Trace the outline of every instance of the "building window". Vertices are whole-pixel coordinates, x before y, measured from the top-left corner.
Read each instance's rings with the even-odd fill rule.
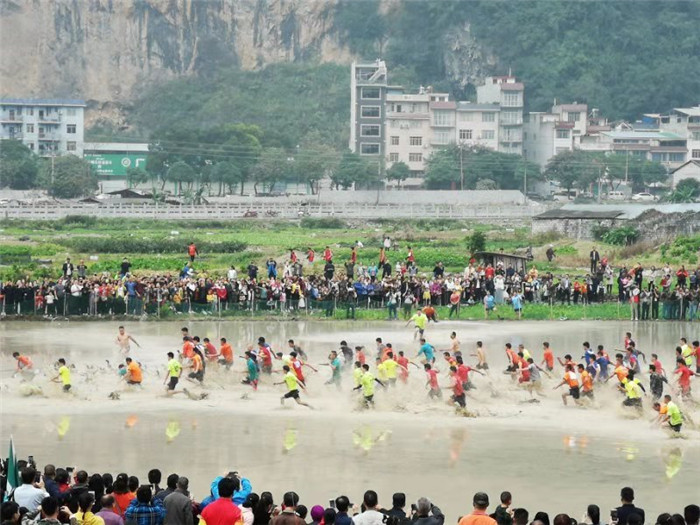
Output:
[[[26,145],[29,149],[33,151],[35,147],[34,143],[32,142],[28,142],[30,143],[26,143]]]
[[[510,124],[522,124],[522,116],[520,112],[516,111],[505,111],[501,113],[501,123]]]
[[[491,112],[486,112],[482,113],[482,122],[495,122],[495,113]]]
[[[376,118],[380,117],[380,106],[361,106],[361,116],[365,118]]]
[[[400,145],[399,144],[399,137],[397,136],[392,136],[391,139],[391,145],[396,146]]]
[[[409,162],[422,162],[422,153],[409,153]]]
[[[570,135],[569,130],[565,129],[558,129],[560,130],[556,130],[556,138],[559,139],[568,139]]]
[[[361,125],[361,136],[368,137],[376,137],[380,136],[380,125]]]
[[[452,133],[448,131],[436,131],[434,135],[433,143],[437,145],[447,145],[452,141],[453,137]]]
[[[693,131],[691,135],[692,140],[699,141],[700,141],[700,131]]]
[[[67,127],[67,130],[66,130],[68,134],[75,134],[76,132],[76,125],[74,124],[69,124],[65,127]]]
[[[361,144],[361,154],[364,155],[378,155],[379,153],[379,144],[375,143],[365,143]]]
[[[453,117],[453,113],[448,111],[435,111],[434,116],[434,124],[437,126],[452,126],[454,123]]]
[[[76,151],[76,142],[74,141],[68,141],[66,147],[67,151]]]
[[[393,163],[398,162],[399,160],[399,154],[397,153],[390,153],[389,157],[389,161]]]
[[[410,139],[410,145],[413,146],[421,146],[422,144],[422,137],[418,136],[411,136]]]
[[[34,114],[34,109],[32,108],[27,108],[27,115],[29,116],[33,116]]]
[[[477,115],[473,112],[461,112],[459,114],[460,116],[459,120],[462,122],[473,122],[475,119],[475,115]]]
[[[412,129],[418,129],[422,127],[422,122],[419,120],[410,120],[408,121],[404,121],[409,123],[409,128]]]
[[[380,89],[377,87],[362,87],[361,90],[361,99],[380,99]]]
[[[402,105],[400,104],[391,104],[391,111],[394,112],[402,112]]]
[[[569,112],[568,115],[567,120],[568,118],[568,122],[579,122],[580,120],[580,112]]]
[[[692,150],[692,158],[695,159],[700,159],[700,149],[696,149]]]
[[[76,108],[68,108],[67,111],[67,116],[76,116]]]
[[[516,92],[514,93],[504,93],[504,106],[516,107],[521,105],[520,100],[520,94]]]
[[[482,130],[481,137],[482,139],[487,140],[493,140],[495,137],[495,131],[493,130]]]
[[[27,124],[26,127],[26,132],[29,133],[34,133],[34,124]]]
[[[670,153],[669,156],[669,162],[684,162],[685,160],[685,154],[683,153]]]
[[[471,140],[473,135],[473,131],[470,129],[461,129],[463,130],[459,130],[459,139],[462,140]]]

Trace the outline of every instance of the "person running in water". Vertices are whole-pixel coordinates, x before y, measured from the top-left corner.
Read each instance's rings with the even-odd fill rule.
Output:
[[[477,357],[478,362],[476,368],[480,370],[488,370],[489,366],[486,360],[485,351],[483,347],[483,341],[476,341],[476,352],[471,354],[471,356]]]
[[[383,382],[376,378],[371,374],[369,365],[367,364],[362,365],[363,374],[360,380],[360,384],[353,389],[358,390],[362,389],[363,397],[363,404],[364,408],[369,408],[374,407],[374,404],[375,382],[379,384],[383,387],[385,386]]]
[[[124,326],[119,326],[117,336],[115,342],[120,348],[123,354],[128,354],[130,351],[130,343],[133,342],[137,347],[141,348],[138,342],[129,334],[125,330]]]
[[[295,400],[297,404],[311,408],[312,406],[302,401],[301,402],[299,388],[306,390],[304,386],[298,379],[295,373],[292,372],[289,366],[283,365],[284,377],[282,381],[273,384],[276,385],[286,384],[288,392],[280,397],[280,404],[284,406],[284,400],[290,398]]]

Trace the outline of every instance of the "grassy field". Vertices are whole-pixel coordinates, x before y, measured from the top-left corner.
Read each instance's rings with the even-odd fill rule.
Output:
[[[341,269],[355,241],[359,240],[365,245],[358,253],[358,261],[363,263],[376,262],[384,235],[388,235],[398,243],[399,249],[388,253],[390,263],[405,259],[407,247],[412,245],[420,271],[429,273],[437,261],[442,261],[449,271],[462,271],[468,261],[468,238],[476,230],[486,233],[486,250],[502,249],[506,252],[522,252],[531,245],[535,258],[533,264],[541,271],[568,272],[574,275],[584,275],[588,267],[588,254],[593,245],[616,266],[641,262],[644,267],[659,266],[666,260],[672,265],[697,263],[697,251],[700,246],[700,236],[657,246],[641,243],[625,247],[561,238],[554,235],[531,236],[529,228],[509,228],[449,220],[402,221],[379,220],[372,222],[345,223],[336,219],[303,219],[299,221],[191,221],[171,222],[144,220],[100,220],[84,217],[70,217],[60,221],[0,221],[0,279],[59,276],[61,265],[68,255],[76,265],[83,258],[90,273],[107,271],[115,274],[123,257],[129,257],[135,273],[173,273],[179,271],[187,259],[186,250],[190,241],[197,242],[201,255],[195,263],[195,270],[211,275],[223,274],[229,266],[245,267],[252,261],[262,268],[266,259],[273,256],[281,267],[293,247],[302,259],[309,245],[317,251],[317,261],[326,245],[331,246],[335,254],[336,269]],[[553,264],[547,263],[544,252],[551,242],[558,254]],[[323,264],[317,262],[311,270],[320,273]]]

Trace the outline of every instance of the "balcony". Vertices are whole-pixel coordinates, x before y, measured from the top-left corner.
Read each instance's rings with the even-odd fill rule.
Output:
[[[59,124],[61,121],[61,116],[59,115],[53,116],[49,116],[43,115],[45,116],[39,116],[37,121],[41,124]]]
[[[55,134],[51,133],[43,133],[39,132],[38,137],[39,141],[52,142],[56,142],[60,140],[59,136]]]
[[[499,125],[504,126],[519,126],[523,125],[523,120],[521,119],[515,119],[513,120],[507,120],[509,121],[501,120]]]
[[[23,117],[22,115],[12,114],[5,113],[5,114],[0,115],[0,122],[3,123],[22,123],[23,121]]]
[[[20,132],[16,132],[14,133],[10,133],[8,137],[6,137],[10,140],[20,140],[20,141],[24,138],[24,134]]]

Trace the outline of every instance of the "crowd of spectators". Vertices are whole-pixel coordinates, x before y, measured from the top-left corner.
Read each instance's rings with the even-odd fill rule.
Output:
[[[32,466],[28,465],[21,469],[21,484],[8,494],[9,498],[2,505],[2,525],[284,525],[444,525],[446,518],[441,509],[426,497],[421,497],[408,508],[405,493],[394,493],[391,507],[381,507],[376,491],[368,490],[364,493],[361,504],[353,504],[349,497],[343,495],[331,500],[329,506],[304,504],[297,493],[291,491],[284,494],[278,506],[271,492],[254,493],[251,482],[234,471],[214,479],[207,497],[198,502],[191,494],[188,478],[173,473],[166,478],[166,487],[161,487],[162,473],[155,468],[148,473],[148,484],[141,484],[138,478],[122,473],[114,477],[110,474],[88,474],[85,470],[71,471],[46,465],[42,476]],[[449,517],[460,525],[577,525],[578,521],[569,514],[557,514],[552,519],[546,511],[516,507],[512,493],[505,491],[495,503],[485,492],[477,492],[472,499],[473,509],[465,509],[463,515]],[[694,504],[659,515],[655,521],[647,517],[643,509],[636,505],[634,489],[625,486],[620,493],[620,505],[611,512],[609,521],[602,515],[598,504],[587,505],[582,523],[589,525],[642,525],[646,523],[658,525],[698,525],[700,507]]]
[[[632,319],[697,319],[700,299],[700,267],[690,272],[683,266],[675,270],[668,266],[645,269],[641,266],[613,268],[606,258],[593,260],[590,271],[582,276],[556,275],[549,271],[539,272],[535,263],[526,270],[517,270],[511,265],[481,263],[472,258],[462,272],[448,272],[439,260],[430,271],[419,271],[410,252],[408,257],[392,266],[382,251],[380,262],[367,265],[349,259],[337,270],[332,257],[325,261],[321,274],[314,274],[298,260],[288,260],[282,269],[270,258],[262,271],[254,262],[239,270],[232,266],[223,274],[215,275],[195,272],[193,261],[187,261],[179,274],[133,273],[127,258],[123,260],[118,274],[91,274],[82,261],[76,271],[68,258],[60,278],[39,280],[25,279],[0,284],[0,301],[7,315],[36,313],[48,316],[71,315],[130,315],[157,314],[163,307],[180,312],[218,312],[228,310],[244,310],[291,311],[320,308],[330,316],[335,308],[345,308],[352,317],[356,308],[377,308],[402,309],[406,318],[418,306],[454,306],[459,308],[482,303],[486,295],[491,294],[495,305],[509,303],[514,295],[519,295],[524,303],[584,304],[617,301],[631,304]]]

